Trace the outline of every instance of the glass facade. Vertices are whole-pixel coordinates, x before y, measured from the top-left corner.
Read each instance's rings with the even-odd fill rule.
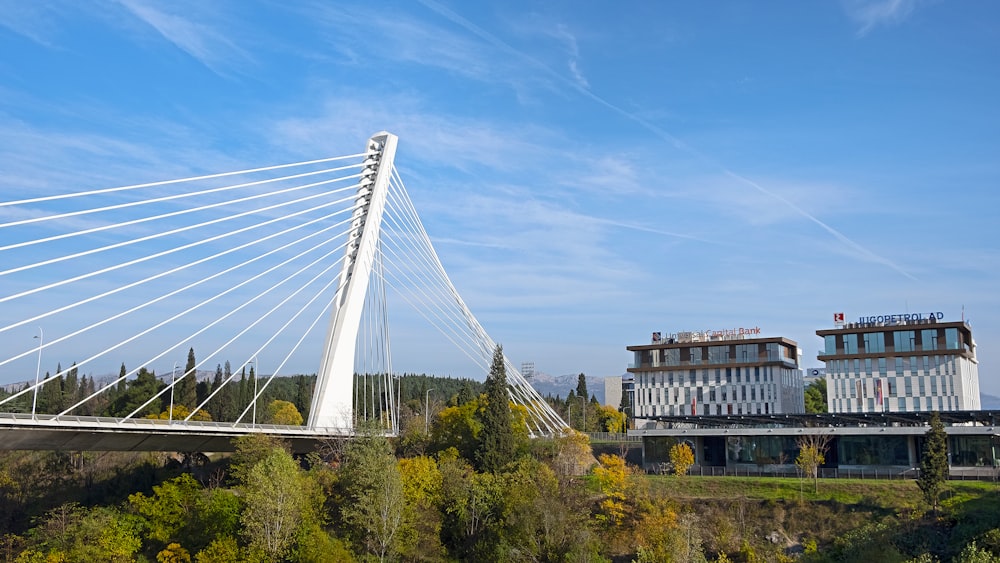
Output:
[[[894,351],[899,352],[911,352],[915,350],[915,342],[916,340],[915,331],[909,330],[897,331],[893,332]]]
[[[841,436],[838,440],[838,456],[840,465],[886,465],[909,466],[909,457],[908,442],[906,436]]]

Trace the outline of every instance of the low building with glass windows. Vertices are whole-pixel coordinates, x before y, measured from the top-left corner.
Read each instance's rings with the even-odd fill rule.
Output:
[[[799,349],[794,341],[780,337],[758,337],[761,329],[754,327],[698,332],[680,332],[664,336],[659,332],[653,333],[651,343],[627,347],[634,355],[634,362],[628,370],[634,377],[633,406],[637,427],[653,423],[658,417],[685,415],[761,415],[804,412],[803,382],[798,367]]]
[[[689,445],[695,455],[694,474],[711,475],[781,474],[794,476],[796,469],[794,462],[805,439],[821,437],[825,454],[820,476],[916,477],[931,414],[926,412],[896,413],[895,412],[849,414],[831,413],[815,414],[658,417],[656,424],[627,432],[631,436],[641,437],[643,445],[643,467],[648,471],[669,472],[669,449],[680,441]],[[951,475],[956,478],[1000,479],[1000,412],[980,411],[940,412],[947,436],[947,457]]]
[[[944,322],[942,312],[924,314],[908,314],[861,317],[858,322],[842,323],[836,328],[816,331],[824,340],[824,349],[817,358],[825,363],[829,411],[835,413],[911,412],[934,411],[967,411],[981,409],[976,349],[970,326],[964,321]],[[834,316],[842,320],[843,314]]]

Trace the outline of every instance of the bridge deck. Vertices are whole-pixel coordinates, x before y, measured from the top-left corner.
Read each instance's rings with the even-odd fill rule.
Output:
[[[295,453],[306,453],[312,451],[325,440],[350,435],[350,430],[339,428],[310,429],[300,426],[238,424],[214,422],[186,422],[146,419],[122,419],[102,417],[65,416],[57,418],[51,415],[40,415],[0,413],[0,450],[127,451],[233,452],[232,439],[252,433],[273,435],[287,441]]]

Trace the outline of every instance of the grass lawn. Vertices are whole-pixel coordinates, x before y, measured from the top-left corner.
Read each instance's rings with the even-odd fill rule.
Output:
[[[921,493],[914,480],[819,479],[818,492],[814,493],[812,481],[793,478],[767,477],[736,477],[664,476],[650,475],[642,478],[648,479],[651,488],[658,489],[679,500],[742,498],[765,500],[799,500],[800,492],[805,501],[833,501],[845,504],[865,504],[888,508],[916,508],[922,501]],[[967,481],[948,481],[947,491],[942,497],[945,501],[974,498],[996,490],[996,485],[989,482]]]

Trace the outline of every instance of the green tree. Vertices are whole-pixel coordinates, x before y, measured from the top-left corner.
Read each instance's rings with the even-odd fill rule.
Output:
[[[296,391],[294,403],[297,410],[303,418],[309,417],[308,416],[310,405],[310,401],[312,394],[312,390],[306,375],[299,375],[296,379]]]
[[[108,408],[109,416],[124,416],[132,412],[156,394],[164,385],[157,380],[154,372],[149,371],[144,367],[139,370],[134,379],[128,381],[125,390]],[[141,417],[153,414],[159,414],[161,405],[157,401],[153,401],[136,414]]]
[[[485,384],[485,405],[478,414],[482,425],[475,457],[478,469],[489,472],[496,472],[514,459],[516,449],[511,412],[509,402],[509,394],[502,346],[496,345],[490,373]]]
[[[229,472],[234,482],[238,485],[246,483],[252,469],[270,455],[273,450],[278,449],[291,453],[288,444],[273,436],[265,434],[249,434],[236,438],[232,441],[235,451],[230,461]]]
[[[403,521],[403,484],[400,470],[388,440],[375,427],[361,428],[361,433],[347,445],[339,474],[342,493],[347,502],[341,507],[341,514],[345,523],[350,529],[352,539],[381,561],[391,557],[396,552],[397,535]]]
[[[193,347],[189,349],[185,366],[184,373],[180,379],[176,384],[175,395],[175,404],[180,404],[192,409],[197,405],[197,383],[196,366],[197,364]]]
[[[454,447],[465,460],[473,461],[477,452],[478,441],[482,428],[482,424],[477,415],[480,405],[476,398],[456,406],[451,406],[444,409],[435,417],[431,430],[431,446],[434,451],[441,451]]]
[[[934,411],[930,417],[930,427],[925,436],[920,465],[920,474],[917,480],[917,484],[923,494],[924,500],[933,507],[935,514],[937,513],[939,498],[949,474],[947,455],[947,437],[938,412]]]
[[[686,475],[688,471],[695,461],[693,452],[690,446],[684,442],[680,442],[673,445],[670,449],[668,454],[675,473],[677,475]]]
[[[823,413],[827,412],[827,387],[825,378],[821,378],[815,380],[807,386],[804,391],[805,405],[805,411],[808,413]]]
[[[67,372],[63,381],[62,392],[61,407],[60,412],[74,405],[79,399],[80,390],[78,376],[78,371],[75,361]]]
[[[623,388],[622,393],[622,397],[619,406],[619,412],[623,413],[625,419],[624,423],[627,430],[630,425],[633,415],[631,411],[631,406],[628,394]]]
[[[230,536],[219,536],[195,556],[196,563],[239,563],[246,560],[236,540]]]
[[[316,510],[322,502],[322,495],[313,482],[305,476],[296,462],[288,452],[280,448],[274,448],[259,462],[251,468],[241,488],[245,504],[241,520],[244,534],[251,552],[260,553],[272,561],[281,560],[291,547],[293,540],[303,524],[316,521],[318,517]]]
[[[954,559],[955,563],[1000,563],[1000,558],[989,550],[978,546],[976,541],[972,541],[965,546],[957,557]]]
[[[183,474],[178,477],[153,487],[153,496],[148,497],[141,493],[132,494],[128,500],[133,509],[145,518],[147,525],[146,529],[148,538],[165,546],[171,541],[184,538],[190,534],[181,532],[189,522],[198,500],[201,487],[190,474]]]
[[[575,392],[575,397],[578,404],[574,404],[573,407],[575,410],[579,406],[578,423],[577,427],[582,431],[587,432],[592,430],[594,416],[587,410],[591,410],[588,401],[589,394],[587,388],[586,377],[584,373],[579,373],[577,385]]]

